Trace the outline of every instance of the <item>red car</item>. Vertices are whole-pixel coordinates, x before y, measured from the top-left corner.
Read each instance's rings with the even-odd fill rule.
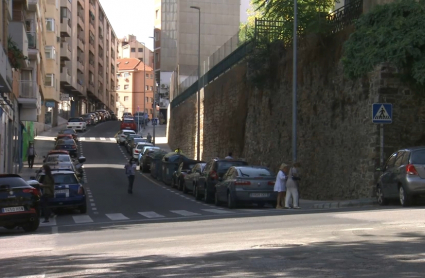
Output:
[[[137,127],[135,122],[134,119],[135,118],[124,118],[122,122],[121,123],[120,129],[122,130],[125,129],[130,129],[136,131],[137,131]]]

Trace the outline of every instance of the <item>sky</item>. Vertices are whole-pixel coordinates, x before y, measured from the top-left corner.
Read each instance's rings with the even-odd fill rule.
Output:
[[[151,50],[153,47],[153,40],[148,38],[153,36],[154,22],[154,0],[99,0],[118,38],[122,38],[130,34],[135,35],[139,42],[144,42]],[[249,5],[249,0],[241,0],[241,21],[245,22],[247,19],[246,11]]]

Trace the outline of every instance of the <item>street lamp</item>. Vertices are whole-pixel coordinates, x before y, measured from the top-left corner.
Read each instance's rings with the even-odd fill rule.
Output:
[[[292,118],[292,155],[293,163],[297,162],[297,29],[298,25],[297,20],[297,0],[294,0],[294,15],[293,38],[293,88]]]
[[[200,92],[201,88],[200,71],[200,51],[201,31],[201,11],[200,7],[194,6],[190,6],[191,9],[195,9],[198,10],[199,17],[198,30],[198,89],[197,110],[197,123],[198,121],[197,130],[197,159],[200,160]]]
[[[146,120],[145,122],[146,104],[146,70],[146,63],[145,58],[146,46],[144,42],[142,42],[143,46],[144,46],[143,50],[143,54],[144,72],[144,86],[143,103],[143,110],[144,108],[143,115],[143,126],[145,130],[145,126]],[[140,119],[140,115],[139,113],[139,117]]]
[[[153,93],[153,113],[152,117],[153,133],[153,144],[155,147],[155,130],[156,122],[155,118],[156,114],[156,99],[155,92],[157,89],[156,78],[156,74],[155,69],[156,71],[155,65],[156,67],[155,58],[155,30],[154,32],[154,36],[152,37],[148,37],[153,39],[154,61],[153,59],[154,73],[154,85],[155,87]],[[155,121],[155,125],[154,123]]]

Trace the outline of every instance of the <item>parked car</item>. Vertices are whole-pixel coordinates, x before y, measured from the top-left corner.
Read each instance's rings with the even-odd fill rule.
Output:
[[[91,125],[95,125],[94,119],[92,114],[84,114],[80,116],[86,121],[87,126]]]
[[[127,135],[131,134],[135,134],[137,133],[133,130],[127,129],[123,129],[125,130],[120,130],[120,131],[116,133],[115,138],[118,144],[123,145],[124,145],[127,138]]]
[[[64,153],[61,152],[64,150],[60,150],[61,153],[55,153],[57,152],[52,153],[52,151],[47,154],[49,155],[43,156],[43,163],[50,162],[71,162],[73,161],[71,157],[70,156],[68,151],[64,151]]]
[[[144,142],[148,143],[147,140],[147,139],[139,137],[132,137],[127,143],[129,144],[126,147],[129,154],[133,153],[134,149],[137,145],[138,143],[142,143]]]
[[[376,169],[382,172],[378,180],[376,191],[378,204],[383,205],[387,204],[389,200],[398,198],[402,206],[408,206],[412,204],[415,197],[420,197],[425,196],[425,147],[413,147],[411,148],[401,149],[390,156],[383,167]]]
[[[71,118],[69,119],[67,124],[67,128],[73,129],[77,131],[86,131],[87,127],[86,119],[85,121],[82,117],[78,117],[76,118]]]
[[[187,161],[185,161],[180,163],[178,169],[173,173],[172,182],[172,187],[176,187],[177,189],[182,191],[187,194],[188,190],[185,185],[185,178],[187,174],[191,172],[195,165],[199,163],[199,161],[191,160]]]
[[[37,230],[39,226],[39,216],[40,194],[38,190],[27,183],[18,175],[10,174],[0,174],[0,225],[7,229],[13,229],[16,227],[21,227],[26,232],[32,232]]]
[[[132,113],[130,112],[124,112],[122,116],[122,119],[132,117]]]
[[[137,129],[136,122],[135,124],[134,118],[128,118],[128,117],[123,119],[120,125],[120,128],[121,130],[126,129],[130,129],[136,131]]]
[[[58,132],[58,136],[64,134],[68,134],[72,135],[73,139],[76,141],[78,141],[78,136],[77,132],[73,129],[65,129],[63,130],[62,130]]]
[[[92,118],[94,122],[94,125],[97,125],[99,121],[99,120],[96,114],[94,113],[88,113]]]
[[[219,179],[222,178],[229,168],[233,166],[241,166],[248,165],[247,161],[234,159],[233,160],[227,159],[219,159],[215,158],[208,162],[201,174],[195,187],[195,196],[199,199],[202,194],[205,202],[209,203],[214,199],[215,193],[215,186]]]
[[[50,155],[55,154],[64,154],[69,155],[69,152],[65,150],[52,150],[48,152],[46,156],[43,156],[43,158],[45,158]]]
[[[145,141],[146,142],[139,142],[132,148],[132,152],[131,153],[133,158],[137,160],[138,163],[138,159],[139,155],[142,151],[145,146],[152,146],[152,144]]]
[[[125,141],[124,145],[128,153],[131,154],[131,141],[135,138],[141,138],[141,135],[135,133],[133,134],[128,134]]]
[[[151,162],[156,152],[162,150],[158,147],[153,147],[144,152],[144,153],[141,157],[139,154],[139,159],[138,159],[140,167],[141,168],[139,168],[141,172],[148,172],[150,169]]]
[[[195,191],[194,189],[199,177],[203,170],[206,164],[207,163],[201,162],[203,163],[198,163],[189,171],[187,173],[184,177],[184,189],[185,187],[187,191],[192,191],[194,195]]]
[[[71,157],[77,157],[78,148],[76,143],[75,140],[71,139],[61,139],[56,141],[55,150],[64,150],[68,151]]]
[[[117,117],[115,113],[114,112],[110,112],[111,118],[111,120],[116,121],[117,119]]]
[[[240,203],[257,203],[258,207],[263,207],[267,203],[275,204],[277,197],[277,192],[274,192],[275,176],[268,168],[259,166],[233,166],[228,170],[215,186],[216,187],[215,196],[215,205],[219,205],[223,202],[227,203],[228,208],[235,208]]]
[[[54,198],[50,199],[49,206],[53,208],[57,208],[78,209],[82,213],[87,213],[87,205],[86,200],[85,189],[78,179],[73,171],[52,170],[52,173],[55,184]],[[42,184],[46,173],[40,172],[35,178],[33,177],[31,178],[36,180]]]
[[[103,109],[99,109],[95,111],[101,113],[104,118],[105,122],[107,120],[109,120],[109,115],[107,111]]]
[[[55,137],[55,141],[62,139],[74,139],[73,135],[71,134],[58,134],[56,138]]]

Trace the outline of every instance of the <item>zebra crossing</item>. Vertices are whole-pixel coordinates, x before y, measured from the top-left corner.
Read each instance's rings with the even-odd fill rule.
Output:
[[[81,142],[87,141],[102,142],[112,142],[116,143],[116,138],[112,137],[80,137],[77,139]]]
[[[215,209],[202,209],[194,211],[184,210],[170,210],[159,213],[154,211],[141,211],[133,214],[115,213],[110,213],[91,215],[87,214],[81,215],[60,215],[50,219],[50,222],[46,223],[40,223],[41,227],[55,226],[65,224],[86,224],[100,222],[98,223],[122,221],[128,221],[164,219],[191,217],[196,217],[220,215],[231,215],[247,213],[254,213],[276,211],[276,210],[270,208],[260,209],[239,209],[231,210],[219,208]]]

